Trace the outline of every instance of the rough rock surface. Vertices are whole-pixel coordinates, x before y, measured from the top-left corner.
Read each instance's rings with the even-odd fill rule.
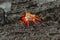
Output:
[[[29,0],[25,2],[26,1],[21,2],[23,1],[20,2],[16,0],[17,1],[12,1],[12,4],[11,11],[6,13],[6,15],[5,13],[6,19],[5,20],[7,24],[6,24],[2,26],[0,26],[0,40],[60,40],[60,1],[59,0],[55,1],[42,4],[38,6],[38,4],[30,1]],[[43,25],[39,23],[40,27],[40,29],[36,29],[36,30],[33,28],[25,28],[25,25],[20,26],[19,24],[19,20],[21,19],[19,19],[23,13],[25,13],[26,10],[24,9],[27,8],[27,10],[31,12],[37,14],[35,15],[40,15],[41,17],[45,17],[44,22],[46,24],[45,28],[44,26],[41,26]],[[31,4],[32,2],[33,4],[34,5]],[[31,25],[34,26],[36,25]],[[32,10],[33,10],[33,11],[32,12]]]

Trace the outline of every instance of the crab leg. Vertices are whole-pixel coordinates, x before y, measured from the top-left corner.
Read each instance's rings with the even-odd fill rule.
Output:
[[[40,27],[37,22],[33,21],[34,24],[39,28]]]
[[[29,26],[29,21],[26,21],[25,23],[28,28]]]
[[[37,16],[36,20],[40,21],[44,26],[47,26],[43,23],[43,19],[38,16]]]
[[[41,18],[38,16],[36,16],[36,20],[41,21],[39,22],[43,22],[42,18]]]

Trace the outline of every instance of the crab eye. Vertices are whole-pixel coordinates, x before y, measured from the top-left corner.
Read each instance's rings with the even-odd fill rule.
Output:
[[[29,16],[24,17],[27,19],[32,18]]]

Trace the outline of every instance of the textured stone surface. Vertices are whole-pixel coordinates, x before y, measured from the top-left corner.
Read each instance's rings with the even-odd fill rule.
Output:
[[[38,4],[37,3],[35,4],[35,1],[31,2],[31,1],[23,1],[23,3],[21,2],[21,3],[18,0],[15,1],[12,1],[12,7],[11,7],[11,11],[10,12],[8,12],[5,14],[6,19],[5,20],[7,24],[4,25],[4,26],[0,26],[0,40],[60,40],[60,18],[59,17],[60,17],[60,1],[58,0],[57,1],[54,1],[52,0],[53,2],[52,2],[49,0],[51,2],[45,3],[38,6]],[[19,25],[19,21],[22,14],[25,13],[25,11],[29,11],[42,17],[45,17],[44,22],[47,25],[45,27],[41,23],[38,24],[40,25],[40,29],[37,28],[36,30],[33,27],[30,28],[25,28],[25,25],[24,24],[22,26],[21,25]],[[31,25],[35,27],[35,25]],[[24,6],[23,4],[25,4]],[[25,10],[27,8],[27,10]],[[17,2],[16,1],[17,1]],[[32,4],[31,3],[32,3]],[[35,7],[36,6],[36,7]],[[33,10],[33,11],[32,11]]]

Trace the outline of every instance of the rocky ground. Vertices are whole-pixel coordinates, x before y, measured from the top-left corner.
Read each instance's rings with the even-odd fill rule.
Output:
[[[27,3],[29,3],[30,1],[26,3],[26,5],[23,6],[22,4],[22,7],[20,9],[18,8],[20,4],[18,4],[18,7],[16,7],[16,5],[13,3],[14,5],[12,6],[12,10],[10,12],[7,12],[5,15],[7,14],[7,17],[6,17],[7,19],[5,19],[7,24],[4,25],[3,26],[0,26],[0,40],[60,40],[60,18],[59,17],[60,17],[60,1],[58,0],[58,1],[48,2],[48,3],[41,4],[41,5],[40,4],[37,6],[35,5],[34,7],[33,6],[31,7],[31,6],[28,6],[28,4]],[[46,17],[43,19],[43,22],[46,24],[46,26],[43,26],[42,23],[39,23],[40,26],[40,29],[37,28],[37,29],[34,29],[34,28],[25,28],[25,25],[23,25],[23,26],[19,25],[19,21],[20,19],[19,19],[22,14],[25,13],[24,7],[26,7],[28,10],[29,11],[37,15],[41,16],[41,17]],[[35,25],[31,25],[35,27]],[[20,10],[19,12],[18,10]],[[17,4],[18,2],[16,3]],[[21,11],[21,10],[23,10]],[[32,10],[34,10],[32,11]],[[25,3],[24,4],[25,4]],[[40,6],[39,6],[40,5]],[[35,6],[36,6],[36,7]],[[15,7],[15,8],[14,7]],[[8,14],[7,14],[8,13]]]

